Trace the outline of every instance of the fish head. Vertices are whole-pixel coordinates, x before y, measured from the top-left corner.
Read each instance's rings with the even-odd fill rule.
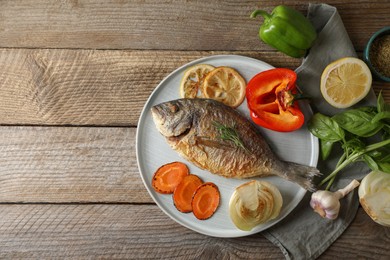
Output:
[[[156,105],[151,108],[152,117],[155,124],[158,130],[163,136],[168,137],[177,137],[186,134],[191,129],[193,120],[193,112],[190,107],[188,103],[183,100],[173,100]]]

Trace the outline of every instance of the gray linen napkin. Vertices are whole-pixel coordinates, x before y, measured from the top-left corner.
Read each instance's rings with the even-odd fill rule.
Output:
[[[321,255],[346,229],[350,224],[355,216],[359,205],[356,189],[340,201],[341,205],[339,216],[336,220],[329,220],[321,218],[318,214],[313,211],[309,204],[311,193],[307,193],[301,202],[290,215],[276,225],[262,233],[265,237],[280,248],[287,259],[314,259]],[[322,97],[319,88],[322,71],[332,61],[346,56],[357,57],[356,53],[336,8],[326,4],[309,4],[308,17],[317,30],[318,38],[308,54],[304,59],[300,67],[296,69],[298,76],[297,84],[303,92],[312,98],[311,104],[314,111],[329,115],[343,111],[330,106]],[[344,187],[354,179],[360,179],[371,170],[363,164],[355,163],[340,172],[331,189],[333,191]],[[323,161],[319,159],[318,168],[325,175],[330,173],[334,168],[341,154],[341,149],[332,154],[330,159]],[[375,104],[376,100],[374,92],[372,91],[359,105]]]

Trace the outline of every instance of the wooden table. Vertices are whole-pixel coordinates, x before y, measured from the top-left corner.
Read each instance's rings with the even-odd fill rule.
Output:
[[[141,180],[136,160],[135,145],[137,123],[142,107],[159,82],[176,68],[194,59],[217,54],[239,54],[259,59],[278,67],[296,68],[302,60],[290,58],[275,51],[258,40],[257,33],[260,21],[249,19],[250,11],[260,7],[269,10],[283,1],[170,1],[148,0],[119,1],[31,0],[13,1],[0,1],[0,235],[0,258],[140,258],[269,259],[283,259],[280,250],[259,234],[247,237],[227,239],[204,236],[179,225],[162,212],[153,202]],[[330,259],[335,257],[384,259],[389,257],[390,230],[373,222],[360,208],[356,217],[349,229],[319,258]],[[390,4],[389,0],[375,1],[362,1],[330,0],[326,2],[337,7],[359,56],[370,35],[380,28],[390,24]],[[386,100],[390,103],[390,85],[375,81],[372,86],[377,94],[382,90]],[[308,1],[288,1],[289,5],[306,14]]]

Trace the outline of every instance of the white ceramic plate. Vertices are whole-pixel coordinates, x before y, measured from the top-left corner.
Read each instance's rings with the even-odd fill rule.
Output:
[[[284,203],[278,218],[267,223],[256,227],[249,232],[240,230],[233,224],[229,216],[228,209],[229,200],[236,187],[249,180],[238,180],[221,177],[200,169],[183,159],[166,143],[165,139],[157,130],[151,117],[150,110],[152,106],[163,102],[179,98],[179,85],[184,72],[189,67],[195,64],[204,63],[216,66],[229,66],[235,68],[248,82],[255,74],[275,67],[256,59],[234,55],[218,55],[204,58],[191,62],[177,69],[167,76],[156,88],[147,101],[141,114],[137,128],[136,147],[137,161],[141,176],[148,191],[158,206],[169,216],[177,222],[186,227],[203,234],[219,237],[236,237],[245,236],[265,230],[278,222],[289,214],[297,206],[307,191],[297,185],[278,177],[269,177],[261,178],[272,183],[278,187],[282,194]],[[204,181],[213,182],[219,187],[221,195],[220,206],[212,217],[206,220],[197,220],[192,213],[181,213],[174,206],[171,195],[164,195],[155,192],[151,185],[152,175],[162,165],[174,161],[182,161],[188,165],[191,173],[197,174]],[[268,141],[272,149],[282,159],[316,167],[318,156],[318,140],[307,129],[305,124],[300,130],[289,133],[281,133],[263,129],[259,129]],[[301,108],[308,119],[312,113],[310,107],[305,103],[301,103]],[[246,101],[238,109],[247,117],[249,117]]]

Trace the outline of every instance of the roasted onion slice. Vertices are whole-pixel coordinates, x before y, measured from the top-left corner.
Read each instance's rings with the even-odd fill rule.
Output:
[[[231,197],[229,205],[229,211],[231,219],[238,228],[245,231],[249,231],[256,226],[267,222],[275,218],[279,215],[283,202],[281,194],[277,187],[270,183],[265,181],[252,180],[237,187]]]
[[[390,174],[376,170],[371,172],[364,177],[361,182],[358,193],[360,203],[368,215],[376,222],[381,225],[385,226],[390,227]]]

